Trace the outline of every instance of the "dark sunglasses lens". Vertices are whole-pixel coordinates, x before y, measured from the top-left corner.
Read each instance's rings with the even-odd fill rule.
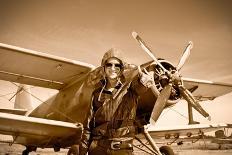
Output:
[[[120,68],[122,67],[121,64],[115,64],[115,67]]]
[[[106,63],[106,65],[104,66],[108,67],[112,67],[114,65],[110,63]]]
[[[114,64],[115,68],[120,68],[121,70],[122,66],[121,64],[117,64],[107,63],[106,64],[105,66],[108,67],[112,67]]]

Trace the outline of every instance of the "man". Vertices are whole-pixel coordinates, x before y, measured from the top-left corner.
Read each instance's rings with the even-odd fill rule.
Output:
[[[86,154],[88,150],[88,155],[133,155],[133,140],[135,136],[136,132],[136,121],[135,123],[136,116],[137,102],[139,95],[138,88],[144,87],[150,87],[153,83],[153,77],[149,74],[143,74],[137,66],[127,64],[122,58],[118,49],[113,48],[104,54],[102,61],[101,66],[90,73],[86,83],[86,87],[92,87],[93,91],[91,92],[92,98],[91,103],[89,107],[90,111],[87,113],[86,120],[84,124],[84,131],[80,147],[80,154]]]

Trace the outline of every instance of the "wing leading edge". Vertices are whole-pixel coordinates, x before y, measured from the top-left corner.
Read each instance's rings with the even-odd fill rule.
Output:
[[[38,118],[23,116],[12,114],[0,113],[0,133],[3,134],[17,136],[21,136],[28,137],[32,136],[49,137],[61,137],[63,138],[68,137],[73,135],[77,135],[81,136],[82,130],[82,126],[81,124],[77,124],[66,122],[51,120],[46,119]]]
[[[18,47],[0,43],[0,79],[3,80],[16,82],[31,85],[49,88],[56,89],[61,89],[71,83],[80,78],[84,76],[95,67],[93,65],[77,61],[67,59],[47,54],[39,52]]]

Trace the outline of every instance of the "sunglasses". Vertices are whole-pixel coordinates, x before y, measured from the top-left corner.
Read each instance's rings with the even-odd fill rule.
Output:
[[[107,63],[104,65],[108,68],[110,68],[114,66],[116,68],[120,68],[121,70],[122,66],[123,65],[116,63],[117,64]]]

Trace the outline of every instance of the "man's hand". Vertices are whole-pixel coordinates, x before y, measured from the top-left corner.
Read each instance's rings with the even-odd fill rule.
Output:
[[[140,76],[140,81],[145,87],[149,88],[153,86],[154,84],[155,86],[154,77],[154,72],[152,71],[148,72],[146,69],[142,69],[145,71],[143,73],[140,67],[138,67]]]

